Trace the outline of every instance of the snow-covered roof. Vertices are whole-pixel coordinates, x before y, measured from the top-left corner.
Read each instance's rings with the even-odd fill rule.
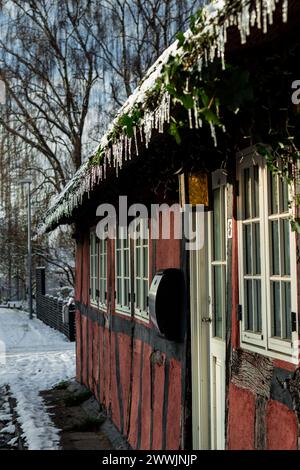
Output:
[[[170,122],[171,104],[171,97],[167,90],[160,92],[155,110],[147,108],[147,98],[161,77],[163,68],[171,58],[176,56],[183,57],[186,52],[179,44],[178,39],[165,51],[148,71],[144,79],[120,109],[108,130],[102,138],[99,146],[89,160],[83,164],[62,192],[56,197],[46,215],[44,223],[40,228],[40,233],[53,229],[64,219],[70,218],[74,210],[81,206],[83,196],[88,193],[106,177],[106,171],[108,167],[114,167],[117,173],[124,163],[134,155],[138,156],[141,145],[147,148],[151,140],[153,130],[163,133],[166,128],[165,124]],[[283,22],[287,22],[288,16],[288,0],[242,0],[234,2],[230,0],[214,0],[203,8],[201,28],[197,32],[186,31],[185,40],[190,42],[194,45],[196,52],[193,57],[193,61],[198,64],[199,68],[218,57],[225,63],[225,50],[228,28],[233,26],[239,30],[242,45],[246,42],[254,26],[266,33],[269,25],[273,24],[274,14],[279,3],[282,5],[282,16]],[[130,115],[138,106],[143,110],[139,126],[133,126],[133,135],[129,137],[126,132],[122,133],[116,138],[114,131],[122,116]],[[209,45],[197,47],[203,37],[210,37]],[[211,124],[212,137],[214,137],[214,128]],[[100,157],[94,161],[95,155]]]

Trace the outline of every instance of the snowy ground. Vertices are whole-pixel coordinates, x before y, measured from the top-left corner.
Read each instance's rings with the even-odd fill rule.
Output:
[[[23,431],[25,440],[29,449],[34,450],[58,449],[59,430],[55,429],[46,410],[42,399],[39,395],[39,391],[51,388],[55,383],[74,377],[75,373],[75,344],[70,342],[60,333],[48,327],[37,319],[29,320],[26,313],[3,308],[0,308],[0,387],[8,384],[12,396],[16,399],[18,419]]]

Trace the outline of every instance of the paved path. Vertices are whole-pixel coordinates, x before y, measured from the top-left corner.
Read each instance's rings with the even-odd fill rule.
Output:
[[[37,319],[29,320],[26,313],[9,309],[0,308],[0,387],[7,387],[16,403],[17,420],[22,429],[22,438],[29,449],[57,449],[59,445],[59,430],[55,428],[52,421],[47,412],[43,399],[38,393],[42,390],[48,389],[59,382],[74,377],[75,373],[75,344],[70,342],[60,333],[48,327]],[[13,422],[8,420],[5,427],[12,426]],[[1,401],[0,403],[0,417],[6,411],[1,411]]]

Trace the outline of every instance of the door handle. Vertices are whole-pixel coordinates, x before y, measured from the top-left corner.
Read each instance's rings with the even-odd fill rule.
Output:
[[[213,320],[209,317],[203,317],[202,320],[202,322],[207,323],[211,323],[212,321]]]

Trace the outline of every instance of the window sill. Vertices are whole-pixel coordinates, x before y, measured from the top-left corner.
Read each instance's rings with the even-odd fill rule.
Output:
[[[129,317],[133,316],[132,315],[130,310],[125,308],[117,307],[115,307],[115,313]]]
[[[135,315],[134,313],[135,318],[143,321],[147,323],[149,323],[149,316],[148,312],[143,312],[139,310],[135,310]]]
[[[298,346],[293,349],[292,346],[289,350],[289,352],[283,352],[275,351],[268,349],[268,350],[263,347],[256,346],[245,342],[241,342],[240,347],[246,351],[254,353],[267,357],[271,359],[278,359],[290,363],[298,365],[299,361],[299,350]]]

